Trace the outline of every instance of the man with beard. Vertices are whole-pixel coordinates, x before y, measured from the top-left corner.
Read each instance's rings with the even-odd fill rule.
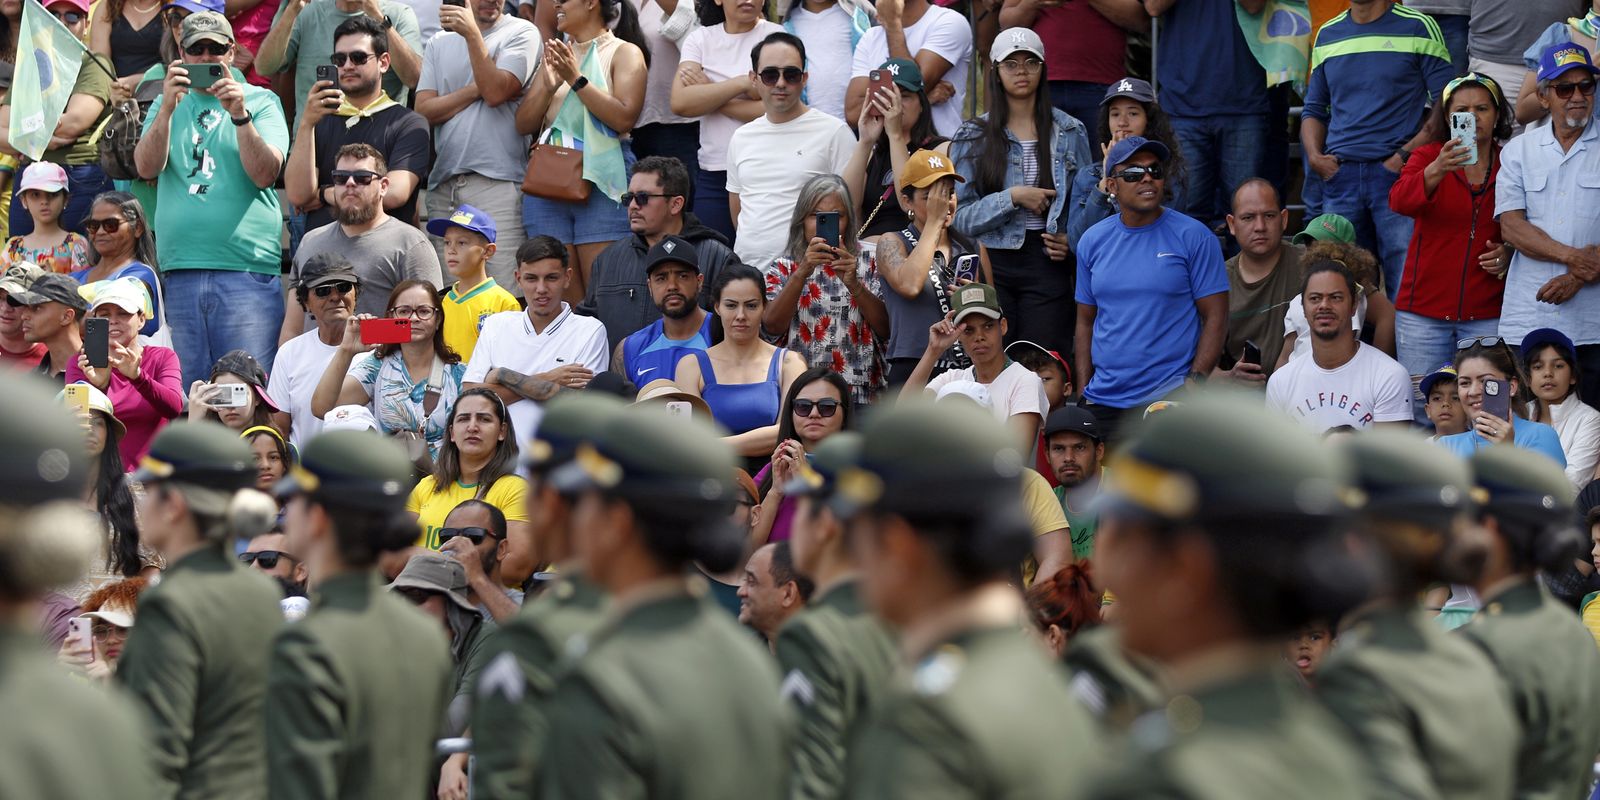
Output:
[[[370,144],[354,143],[340,147],[332,177],[334,185],[328,194],[336,200],[337,221],[307,233],[295,255],[291,278],[296,280],[307,260],[322,254],[338,254],[354,264],[363,289],[355,313],[387,317],[387,303],[394,286],[407,279],[426,280],[437,288],[443,284],[439,259],[427,236],[416,228],[386,214],[385,201],[389,186],[387,165],[384,156]],[[293,304],[287,302],[279,346],[311,327],[309,315],[293,311]]]
[[[499,623],[515,614],[523,599],[522,590],[506,588],[503,583],[501,566],[507,547],[507,523],[505,515],[499,508],[481,500],[474,499],[462,502],[449,512],[440,531],[440,551],[463,564],[469,599],[485,617]]]
[[[1293,359],[1273,374],[1267,385],[1267,405],[1284,411],[1320,432],[1345,426],[1364,430],[1380,422],[1408,426],[1412,418],[1412,391],[1408,370],[1383,352],[1359,340],[1349,322],[1359,288],[1351,271],[1341,262],[1326,260],[1309,264],[1302,294],[1302,305],[1311,328],[1311,358]]]
[[[712,336],[712,316],[696,303],[704,282],[697,249],[685,239],[672,235],[662,238],[649,250],[644,269],[651,300],[662,316],[618,343],[611,361],[613,368],[640,388],[657,379],[672,380],[678,360],[688,353],[710,347]]]
[[[1091,412],[1079,406],[1066,406],[1050,413],[1044,428],[1045,454],[1057,485],[1053,490],[1069,523],[1074,559],[1081,561],[1092,557],[1097,516],[1093,503],[1100,490],[1105,449],[1105,442],[1098,422]]]

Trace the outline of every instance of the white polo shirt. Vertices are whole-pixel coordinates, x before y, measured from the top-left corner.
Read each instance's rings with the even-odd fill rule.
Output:
[[[568,304],[563,301],[561,313],[540,333],[535,332],[528,314],[523,311],[506,311],[495,314],[483,321],[479,339],[463,376],[463,383],[482,383],[491,368],[502,367],[527,375],[542,373],[565,365],[580,364],[598,375],[610,367],[605,326],[597,319],[574,314]],[[535,434],[543,412],[542,404],[523,399],[508,405],[518,447]]]

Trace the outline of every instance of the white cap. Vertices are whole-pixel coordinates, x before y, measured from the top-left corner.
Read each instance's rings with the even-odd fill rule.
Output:
[[[1002,31],[997,35],[991,47],[991,57],[996,64],[1012,54],[1018,52],[1029,52],[1041,60],[1045,57],[1043,41],[1035,31],[1024,27],[1013,27]]]
[[[323,418],[324,423],[323,432],[339,430],[378,431],[379,427],[377,421],[369,408],[362,405],[343,405],[331,409]]]
[[[937,389],[935,400],[942,400],[953,395],[963,396],[975,402],[986,409],[992,407],[990,391],[986,385],[970,380],[958,380],[946,384]]]
[[[117,305],[129,313],[141,313],[148,319],[153,316],[149,292],[142,280],[133,276],[126,276],[121,278],[90,283],[79,292],[89,300],[91,311],[95,308],[108,304]]]

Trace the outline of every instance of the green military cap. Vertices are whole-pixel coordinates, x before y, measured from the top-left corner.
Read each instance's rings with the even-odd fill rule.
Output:
[[[831,503],[836,511],[846,517],[870,507],[893,511],[942,512],[977,512],[992,500],[1017,491],[1024,463],[1009,431],[984,409],[969,403],[935,402],[919,398],[911,398],[873,414],[861,431],[862,440],[854,461],[839,470]]]
[[[798,474],[785,485],[784,494],[788,497],[815,496],[826,496],[834,490],[840,470],[854,463],[861,449],[862,439],[861,435],[852,431],[843,431],[830,436],[819,444],[814,452],[802,464]]]
[[[1353,466],[1356,486],[1363,495],[1365,512],[1373,517],[1409,519],[1427,523],[1447,521],[1471,508],[1472,476],[1464,461],[1417,433],[1375,429],[1348,438],[1341,446]]]
[[[1216,388],[1189,401],[1141,420],[1107,472],[1100,500],[1106,507],[1130,510],[1170,521],[1186,521],[1210,518],[1267,515],[1310,518],[1339,516],[1348,513],[1356,498],[1346,457],[1331,449],[1303,426],[1264,408],[1259,398]]]
[[[536,472],[545,471],[570,461],[581,443],[592,440],[627,405],[612,395],[595,392],[560,393],[548,403],[535,436],[521,449],[525,466]]]
[[[1479,449],[1472,456],[1469,463],[1476,487],[1475,498],[1484,509],[1497,515],[1515,518],[1537,527],[1575,521],[1573,489],[1562,468],[1548,457],[1530,450],[1514,447],[1492,446]]]
[[[7,410],[0,417],[0,503],[31,506],[51,501],[81,498],[87,477],[87,459],[84,452],[84,431],[72,415],[57,401],[48,383],[36,378],[13,373],[0,382],[0,407]]]
[[[326,505],[380,512],[399,510],[412,485],[410,460],[402,447],[390,439],[362,431],[344,430],[323,433],[311,440],[301,452],[300,461],[275,487],[275,494],[282,499],[301,494],[313,495]]]
[[[674,416],[662,406],[636,405],[608,420],[589,441],[578,444],[570,463],[556,469],[550,477],[559,492],[574,493],[590,489],[604,490],[668,516],[697,518],[719,514],[731,507],[735,496],[735,456],[716,427],[692,417]]]
[[[250,448],[235,432],[223,426],[208,423],[179,421],[166,426],[153,440],[149,451],[131,477],[142,483],[171,481],[230,493],[253,485],[257,474]]]

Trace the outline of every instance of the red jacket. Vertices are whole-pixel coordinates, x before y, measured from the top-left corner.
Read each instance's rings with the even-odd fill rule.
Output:
[[[1505,282],[1483,270],[1478,263],[1479,256],[1502,239],[1494,208],[1495,184],[1499,167],[1499,145],[1492,146],[1493,159],[1486,186],[1475,197],[1461,171],[1447,173],[1430,198],[1425,195],[1423,169],[1435,160],[1444,145],[1443,141],[1419,146],[1408,159],[1401,175],[1392,186],[1389,201],[1394,212],[1414,218],[1414,229],[1406,257],[1404,273],[1395,301],[1395,309],[1434,319],[1452,321],[1493,319],[1499,317]]]

